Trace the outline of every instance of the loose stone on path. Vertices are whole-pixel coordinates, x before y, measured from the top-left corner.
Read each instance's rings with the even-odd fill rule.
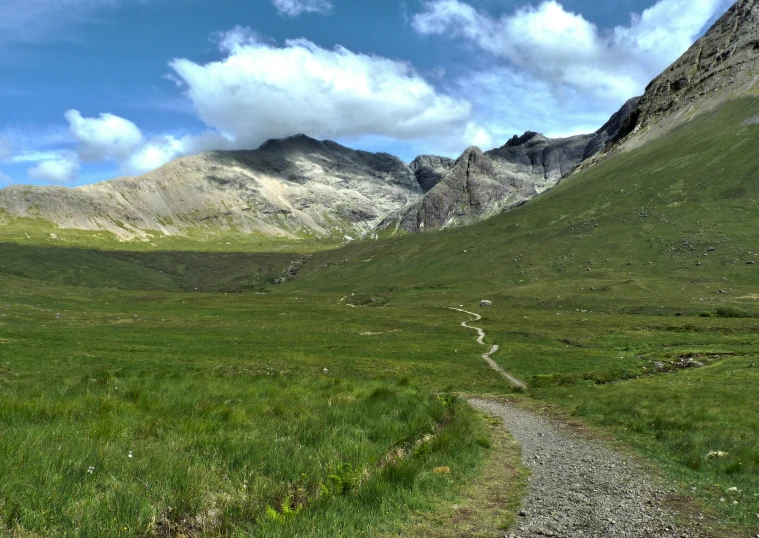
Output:
[[[660,483],[632,459],[614,452],[599,442],[583,438],[556,423],[516,406],[483,399],[473,399],[469,402],[476,408],[486,413],[503,419],[505,428],[513,435],[522,447],[524,464],[532,470],[527,493],[515,527],[504,535],[509,538],[617,538],[621,537],[638,538],[707,538],[713,536],[700,518],[689,519],[684,526],[676,524],[675,514],[666,505],[667,497],[676,495],[676,491]]]

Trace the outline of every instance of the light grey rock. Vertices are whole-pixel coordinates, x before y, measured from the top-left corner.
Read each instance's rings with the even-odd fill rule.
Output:
[[[592,135],[581,135],[559,139],[549,139],[540,134],[528,131],[520,137],[515,136],[502,147],[486,152],[490,157],[511,165],[513,172],[534,176],[542,177],[543,181],[535,181],[539,192],[554,185],[563,177],[573,171],[576,166],[583,160],[587,146],[596,137]]]
[[[0,209],[14,215],[43,218],[62,227],[98,231],[107,230],[124,239],[146,238],[156,234],[182,234],[189,230],[217,231],[231,229],[285,237],[307,235],[360,237],[377,225],[385,215],[420,198],[423,193],[411,168],[394,156],[352,150],[330,141],[321,142],[302,135],[280,140],[271,140],[254,151],[212,152],[179,159],[141,177],[126,177],[78,188],[13,186],[0,190]]]
[[[392,213],[379,224],[378,230],[403,231],[415,233],[429,229],[436,229],[473,223],[499,213],[535,196],[537,192],[534,183],[525,179],[525,174],[519,175],[512,172],[509,164],[489,156],[476,147],[470,147],[457,160],[446,176],[421,199],[398,211]]]
[[[490,307],[492,306],[492,302],[488,300],[482,300],[480,304],[481,307]]]

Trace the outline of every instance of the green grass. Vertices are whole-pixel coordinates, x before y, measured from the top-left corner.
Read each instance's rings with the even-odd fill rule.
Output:
[[[482,419],[457,399],[438,395],[480,386],[485,390],[501,390],[474,352],[477,347],[435,325],[437,313],[419,311],[417,319],[396,318],[392,309],[348,309],[335,297],[292,294],[141,292],[68,286],[5,275],[0,278],[0,448],[0,515],[6,531],[16,536],[146,536],[172,532],[210,536],[374,536],[401,527],[414,510],[430,509],[479,468],[487,449],[475,441],[487,435]],[[456,345],[462,350],[462,363],[443,360]],[[431,472],[437,466],[450,466],[454,473],[443,477]]]
[[[467,408],[454,400],[431,397],[412,387],[288,376],[223,375],[199,376],[191,370],[182,372],[124,366],[110,370],[99,368],[80,377],[57,381],[53,392],[42,383],[17,383],[3,394],[0,415],[3,432],[0,449],[4,455],[0,470],[0,512],[8,529],[20,528],[28,535],[133,536],[170,531],[233,535],[303,535],[324,513],[333,514],[330,524],[320,524],[319,535],[373,535],[371,528],[381,529],[404,513],[406,505],[444,485],[431,471],[434,465],[451,464],[462,476],[469,465],[478,463],[474,444],[463,440],[478,427]],[[380,506],[394,517],[379,521],[374,512]],[[389,459],[397,449],[411,451],[402,459]],[[437,434],[425,443],[424,436]]]
[[[578,416],[607,427],[677,476],[693,492],[705,497],[748,527],[756,527],[759,510],[759,445],[757,439],[759,416],[749,410],[759,398],[759,369],[747,367],[759,357],[759,353],[750,357],[727,358],[705,368],[647,377],[623,383],[577,388],[562,388],[541,392],[538,396],[556,403]]]
[[[464,482],[483,466],[487,449],[473,442],[486,425],[457,401],[437,397],[451,392],[509,394],[512,389],[482,361],[474,333],[459,325],[468,316],[447,309],[452,306],[480,312],[489,342],[501,345],[493,360],[531,385],[528,397],[555,404],[622,439],[662,467],[683,490],[703,499],[723,522],[758,529],[756,370],[747,366],[759,358],[759,184],[754,148],[759,144],[759,126],[742,126],[743,119],[759,114],[759,99],[745,99],[700,116],[668,136],[633,152],[613,156],[511,213],[466,228],[336,246],[317,242],[276,243],[266,239],[221,235],[213,242],[161,237],[150,243],[124,243],[78,231],[51,232],[43,222],[10,219],[0,233],[0,444],[13,463],[0,467],[0,492],[13,491],[0,507],[7,533],[23,536],[112,534],[147,535],[182,529],[202,535],[375,536],[407,528],[414,511],[449,510]],[[409,446],[438,428],[429,449],[387,467],[380,462],[398,446]],[[657,373],[656,361],[668,369],[684,356],[706,363],[702,369]],[[329,489],[334,474],[347,484],[359,469],[365,478],[343,495]],[[304,262],[293,282],[272,285],[295,260]],[[429,471],[440,464],[452,466],[451,482]],[[494,301],[490,310],[478,307],[481,298]],[[308,498],[299,512],[293,499]],[[254,494],[239,491],[244,479]]]

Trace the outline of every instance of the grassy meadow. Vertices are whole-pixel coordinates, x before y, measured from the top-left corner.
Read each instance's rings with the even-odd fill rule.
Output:
[[[759,188],[755,154],[759,128],[742,123],[759,112],[759,100],[751,98],[729,104],[636,151],[613,156],[512,212],[466,228],[338,245],[225,236],[217,241],[158,238],[148,243],[121,243],[101,234],[52,229],[41,222],[4,217],[0,237],[0,536],[395,536],[446,525],[435,520],[472,495],[471,485],[489,477],[496,456],[516,465],[518,449],[494,452],[493,429],[454,394],[512,395],[512,389],[481,360],[475,333],[460,326],[467,316],[448,306],[480,312],[488,343],[501,345],[493,360],[531,386],[520,398],[552,407],[613,435],[646,457],[722,520],[747,532],[759,530],[759,428],[757,422],[759,343],[759,263]],[[509,523],[524,481],[505,471],[513,498],[493,520]],[[691,358],[702,368],[679,369],[674,363]],[[490,310],[478,307],[481,298],[494,301]]]

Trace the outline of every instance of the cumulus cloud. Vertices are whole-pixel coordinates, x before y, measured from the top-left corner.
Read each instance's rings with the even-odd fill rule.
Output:
[[[333,4],[328,0],[272,0],[273,5],[281,15],[296,17],[304,13],[311,13],[326,14],[330,13],[333,8]]]
[[[77,144],[76,153],[81,160],[88,162],[98,162],[107,161],[117,163],[124,174],[141,174],[155,169],[170,161],[183,156],[200,153],[212,149],[227,149],[230,145],[229,140],[218,134],[210,131],[196,136],[186,136],[178,138],[172,135],[161,135],[147,139],[137,125],[127,119],[108,113],[103,113],[98,117],[84,118],[78,110],[70,110],[64,115],[69,123],[70,132]]]
[[[468,74],[466,78],[456,81],[452,91],[470,96],[481,126],[494,139],[491,147],[505,143],[511,136],[530,130],[538,131],[550,137],[560,137],[593,132],[606,122],[617,105],[610,105],[595,99],[588,100],[576,93],[558,96],[551,84],[536,79],[530,75],[505,66],[495,66],[490,69]]]
[[[171,67],[186,86],[188,96],[201,119],[213,129],[225,135],[237,147],[256,147],[266,140],[302,133],[319,138],[355,138],[371,135],[407,140],[438,135],[443,132],[462,133],[472,113],[469,101],[441,94],[407,63],[376,56],[355,53],[343,47],[326,50],[304,39],[289,40],[281,47],[265,43],[249,30],[237,28],[221,37],[219,45],[226,56],[223,60],[202,65],[183,58],[173,61]]]
[[[460,0],[435,0],[424,3],[424,10],[413,17],[412,26],[419,34],[454,36],[471,42],[513,68],[551,85],[558,91],[567,90],[579,92],[590,97],[619,102],[642,92],[648,82],[684,52],[711,19],[725,7],[725,0],[661,0],[641,14],[633,16],[630,25],[604,32],[580,15],[568,11],[555,0],[546,1],[537,6],[526,6],[511,14],[495,18]]]
[[[13,183],[13,179],[8,175],[2,172],[0,172],[0,188],[9,185]]]
[[[376,56],[354,53],[340,46],[329,51],[303,39],[287,41],[282,47],[266,43],[249,29],[238,28],[216,37],[225,59],[203,65],[184,59],[175,60],[170,64],[197,114],[209,127],[205,132],[195,135],[178,136],[167,134],[149,137],[135,124],[127,119],[108,113],[86,118],[76,109],[66,113],[70,134],[76,144],[75,160],[57,153],[51,155],[26,153],[19,158],[39,163],[30,173],[34,178],[60,182],[76,173],[81,162],[115,162],[125,174],[142,174],[177,158],[211,150],[254,149],[267,140],[302,133],[319,138],[347,139],[376,138],[412,141],[435,138],[443,151],[475,143],[487,146],[492,139],[487,131],[472,121],[472,107],[468,100],[454,98],[440,93],[407,63]]]
[[[177,158],[184,156],[198,154],[206,151],[215,150],[233,149],[232,143],[226,138],[212,131],[208,131],[200,135],[190,135],[179,138],[169,135],[155,137],[140,147],[127,159],[121,163],[122,171],[131,174],[141,174],[155,169]]]
[[[79,158],[74,152],[60,151],[46,156],[40,155],[30,155],[26,157],[31,160],[36,157],[40,159],[39,163],[27,171],[28,176],[32,179],[45,182],[60,183],[68,183],[73,182],[76,178],[81,165]],[[23,156],[17,160],[21,163],[24,159]]]
[[[139,128],[132,122],[117,116],[107,113],[101,114],[99,118],[85,118],[76,110],[70,110],[64,114],[69,123],[71,134],[78,143],[77,153],[84,161],[100,161],[104,160],[123,161],[135,152],[143,143],[143,136]]]

